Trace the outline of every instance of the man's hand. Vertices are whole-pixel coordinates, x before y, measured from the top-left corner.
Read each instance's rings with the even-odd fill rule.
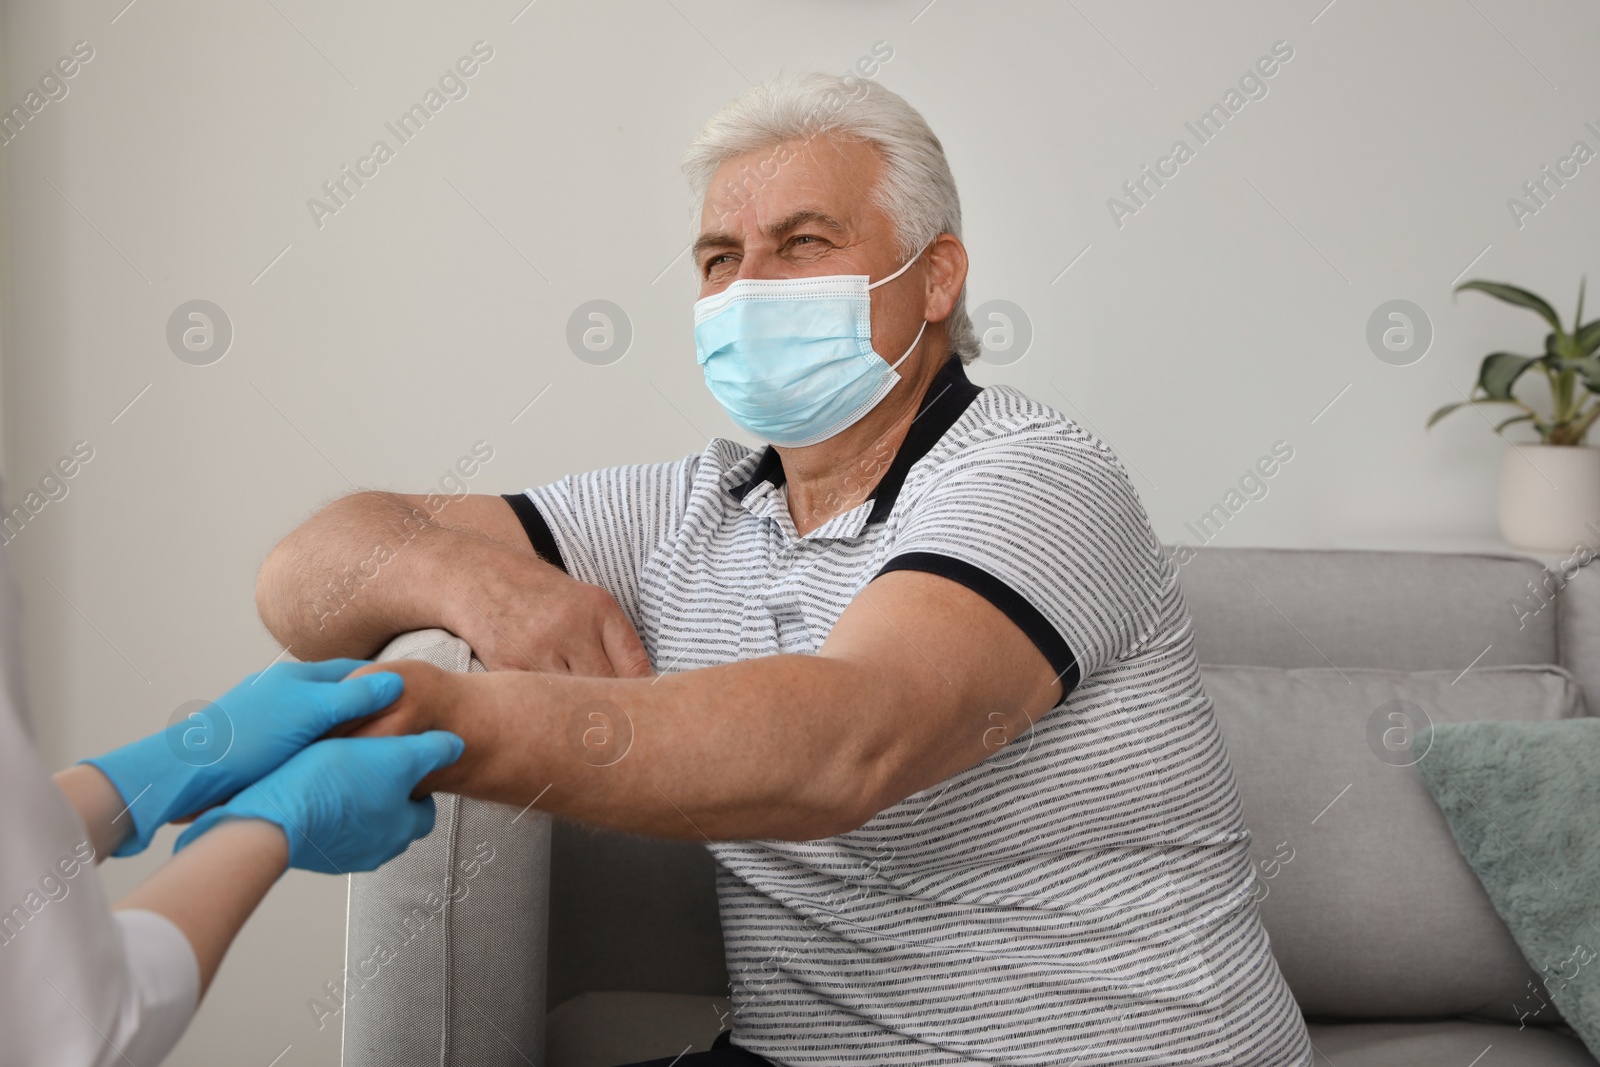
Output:
[[[398,673],[404,680],[404,690],[401,696],[380,713],[350,721],[329,733],[328,737],[392,737],[441,730],[455,731],[464,717],[473,714],[470,680],[477,676],[444,670],[426,662],[414,660],[393,660],[360,668],[351,677],[377,672]],[[458,792],[486,756],[480,740],[468,745],[460,759],[424,778],[413,793],[416,798],[433,791]]]
[[[608,677],[648,677],[651,673],[648,656],[622,608],[607,590],[572,579],[559,569],[543,562],[530,550],[487,541],[477,545],[470,564],[444,576],[451,631],[465,640],[488,670],[513,669]]]
[[[257,584],[257,606],[268,629],[299,659],[372,656],[397,634],[439,626],[467,640],[487,668],[616,677],[649,677],[650,660],[619,604],[602,588],[573,580],[534,552],[518,518],[503,498],[476,494],[439,503],[440,498],[372,492],[346,497],[325,508],[278,544],[263,565]]]

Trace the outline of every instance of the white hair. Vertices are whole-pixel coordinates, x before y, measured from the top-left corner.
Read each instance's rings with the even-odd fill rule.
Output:
[[[961,237],[961,216],[958,192],[941,144],[921,114],[900,96],[872,80],[810,72],[792,76],[779,75],[746,91],[712,116],[689,145],[682,164],[698,202],[703,202],[717,168],[728,158],[830,134],[876,145],[886,164],[883,178],[872,191],[873,201],[893,220],[900,259],[911,256],[942,232]],[[965,365],[982,352],[966,307],[965,283],[946,322],[952,346]],[[748,171],[740,180],[746,191],[761,184],[762,174]]]

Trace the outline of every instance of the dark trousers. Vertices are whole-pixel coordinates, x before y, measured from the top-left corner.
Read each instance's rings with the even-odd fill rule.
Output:
[[[624,1067],[771,1067],[771,1061],[731,1043],[731,1030],[724,1030],[717,1037],[708,1051],[687,1053],[674,1058],[665,1058],[631,1064]]]

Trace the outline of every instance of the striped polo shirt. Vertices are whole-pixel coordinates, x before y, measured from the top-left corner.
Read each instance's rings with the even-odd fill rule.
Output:
[[[892,455],[862,457],[860,473],[873,495],[800,538],[789,515],[779,454],[721,438],[677,461],[597,469],[508,497],[541,556],[615,595],[659,673],[784,653],[816,653],[845,607],[877,575],[897,569],[927,570],[985,596],[1029,637],[1062,676],[1065,697],[1028,732],[970,768],[886,808],[856,830],[813,841],[743,840],[711,843],[731,987],[733,1042],[784,1066],[1214,1064],[1296,1067],[1313,1063],[1306,1027],[1275,962],[1253,898],[1255,875],[1231,766],[1199,674],[1190,620],[1176,577],[1123,468],[1108,446],[1060,413],[1008,386],[976,387],[952,355],[929,387],[904,442]]]

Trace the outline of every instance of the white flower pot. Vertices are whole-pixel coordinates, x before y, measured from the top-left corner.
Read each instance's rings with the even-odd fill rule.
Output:
[[[1499,527],[1505,540],[1522,548],[1558,552],[1569,551],[1581,544],[1592,546],[1600,543],[1600,447],[1532,444],[1514,444],[1508,447],[1503,461],[1499,507]]]

